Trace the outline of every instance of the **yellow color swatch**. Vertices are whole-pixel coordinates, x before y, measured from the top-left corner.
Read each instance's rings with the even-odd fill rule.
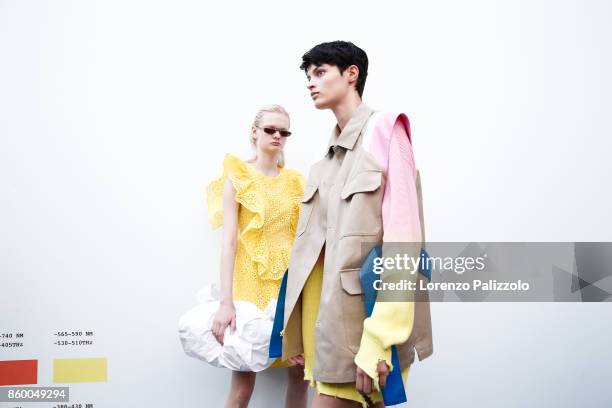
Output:
[[[53,359],[53,383],[92,382],[107,382],[107,358],[63,358],[63,359]]]

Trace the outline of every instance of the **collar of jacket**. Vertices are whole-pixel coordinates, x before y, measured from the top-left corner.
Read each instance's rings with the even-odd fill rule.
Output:
[[[330,139],[327,146],[326,154],[330,154],[331,149],[336,146],[340,146],[350,150],[353,149],[363,127],[373,111],[372,109],[362,102],[355,110],[344,128],[340,131],[338,125],[334,126]]]

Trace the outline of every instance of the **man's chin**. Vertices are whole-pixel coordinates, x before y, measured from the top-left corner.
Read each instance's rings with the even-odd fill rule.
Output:
[[[323,101],[313,100],[315,108],[320,109],[326,109],[328,108],[327,103],[326,105]]]

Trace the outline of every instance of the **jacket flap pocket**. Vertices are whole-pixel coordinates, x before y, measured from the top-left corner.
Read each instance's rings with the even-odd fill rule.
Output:
[[[348,293],[352,295],[360,294],[363,293],[359,276],[360,268],[353,269],[346,269],[340,270],[340,274],[341,284],[344,290]]]
[[[358,173],[346,183],[341,192],[341,198],[346,199],[355,193],[362,192],[369,192],[374,191],[379,188],[382,182],[382,171],[378,170],[367,170]]]
[[[313,197],[318,189],[318,185],[306,185],[305,187],[303,196],[301,200],[302,203],[306,203],[310,201]]]

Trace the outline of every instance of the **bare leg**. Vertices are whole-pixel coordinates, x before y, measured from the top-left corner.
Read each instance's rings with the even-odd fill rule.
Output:
[[[360,408],[363,406],[359,402],[331,396],[328,395],[315,393],[312,403],[312,408]]]
[[[304,365],[296,365],[288,368],[287,370],[288,374],[288,378],[286,398],[286,408],[306,408],[307,404],[307,399],[308,381],[304,380]]]
[[[232,376],[230,390],[225,406],[225,408],[246,408],[250,400],[254,388],[256,376],[255,372],[246,372],[232,371]]]

